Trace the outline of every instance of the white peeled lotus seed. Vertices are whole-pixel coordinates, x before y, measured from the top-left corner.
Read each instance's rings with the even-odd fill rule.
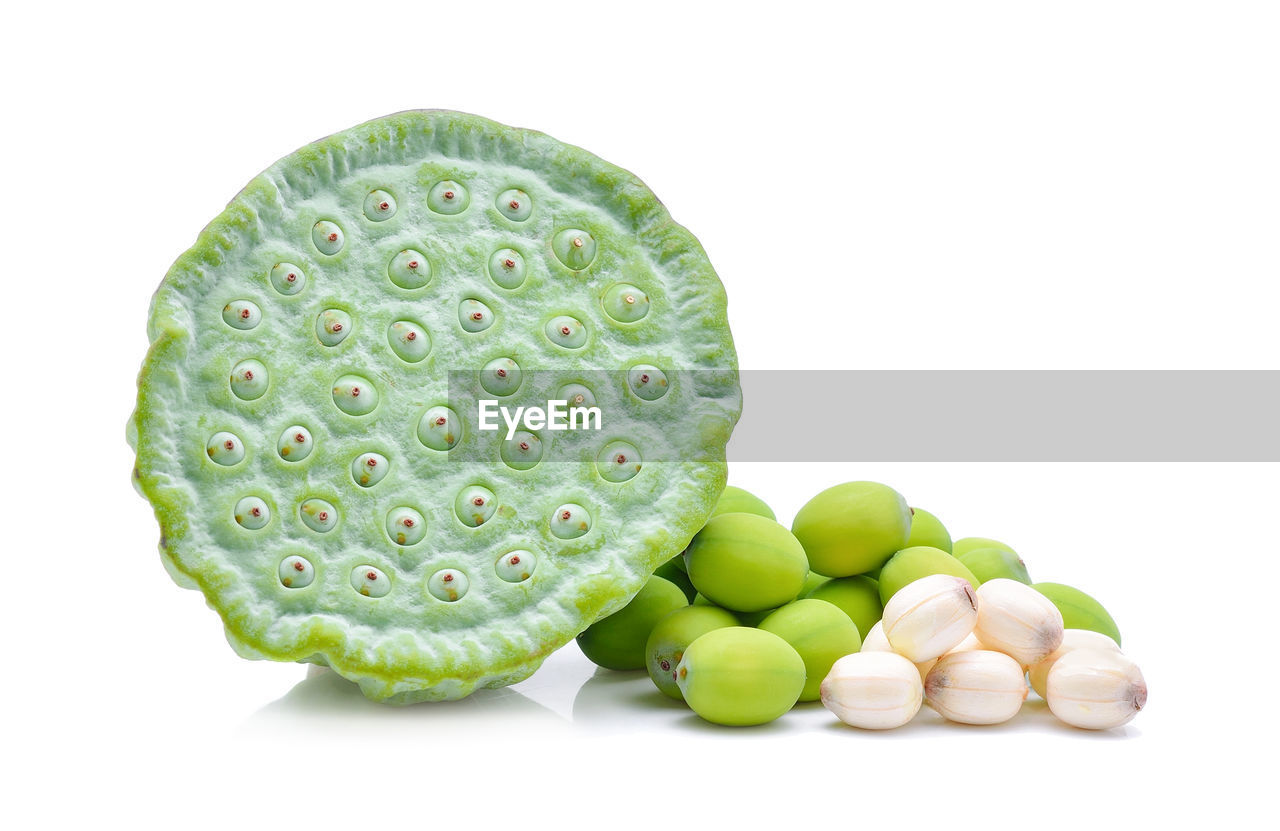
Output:
[[[894,594],[885,607],[882,619],[885,634],[894,651],[916,664],[939,657],[957,645],[973,632],[978,615],[978,602],[973,589],[967,580],[949,575],[937,574],[924,577],[909,584]]]
[[[877,621],[868,632],[866,637],[863,639],[860,652],[892,652],[892,647],[884,634],[882,621]]]
[[[1046,687],[1048,673],[1059,658],[1071,651],[1083,648],[1093,648],[1120,652],[1120,647],[1108,636],[1091,630],[1075,629],[1065,629],[1062,643],[1058,649],[1045,658],[1030,666],[1028,675],[1032,689],[1042,698],[1046,698]]]
[[[985,725],[1002,723],[1016,715],[1027,695],[1027,685],[1022,668],[1015,659],[1003,653],[989,650],[971,650],[944,655],[930,672],[925,681],[925,697],[930,706],[948,720],[966,724]]]
[[[846,724],[865,729],[892,729],[908,723],[919,711],[923,700],[923,687],[916,667],[907,659],[892,652],[873,651],[854,653],[837,660],[821,684],[820,696],[824,706]]]
[[[985,649],[981,642],[977,637],[976,634],[970,633],[964,640],[947,652],[947,654],[969,651]]]
[[[1090,648],[1080,648],[1063,655],[1048,673],[1046,698],[1050,709],[1056,717],[1070,725],[1086,729],[1109,729],[1127,724],[1147,703],[1147,687],[1141,672],[1135,663],[1118,651]]]
[[[1064,628],[1062,614],[1048,598],[1026,584],[1007,578],[996,578],[983,583],[978,590],[978,613],[974,633],[986,648],[1002,652],[1014,658],[1025,668],[1049,655],[1061,645]]]

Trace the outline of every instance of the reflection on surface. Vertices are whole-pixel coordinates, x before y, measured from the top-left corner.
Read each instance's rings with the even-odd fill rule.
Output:
[[[635,731],[637,719],[642,719],[647,723],[655,721],[665,722],[690,711],[684,704],[661,693],[652,682],[645,670],[619,671],[598,668],[581,686],[573,700],[572,716],[575,726],[587,726],[594,732],[605,732],[613,729]]]

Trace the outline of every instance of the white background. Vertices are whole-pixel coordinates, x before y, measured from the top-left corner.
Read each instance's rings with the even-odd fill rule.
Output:
[[[701,240],[726,284],[742,368],[1276,368],[1280,222],[1280,19],[1269,4],[1158,2],[824,4],[792,1],[780,4],[322,3],[27,4],[7,11],[0,37],[4,126],[3,264],[7,466],[0,806],[22,827],[259,827],[294,822],[321,827],[653,826],[875,827],[897,821],[983,828],[1229,825],[1262,808],[1273,786],[1275,631],[1280,481],[1277,465],[935,464],[739,465],[730,479],[764,496],[784,522],[821,487],[856,477],[887,481],[963,535],[995,535],[1020,549],[1035,578],[1081,585],[1109,606],[1151,687],[1149,706],[1128,728],[1099,735],[1061,728],[1034,702],[1013,723],[992,729],[946,725],[931,713],[888,735],[843,729],[819,707],[802,708],[766,729],[714,729],[657,697],[643,677],[596,672],[571,645],[520,686],[447,705],[392,709],[369,704],[331,677],[235,657],[199,595],[175,588],[159,564],[151,511],[128,485],[131,455],[124,441],[149,296],[171,262],[254,173],[305,143],[381,114],[416,107],[456,108],[546,132],[636,172]],[[921,389],[917,406],[990,405],[933,399]]]

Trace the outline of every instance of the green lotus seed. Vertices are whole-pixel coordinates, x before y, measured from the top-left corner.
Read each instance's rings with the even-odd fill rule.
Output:
[[[451,180],[446,180],[437,183],[429,190],[427,198],[428,207],[436,213],[447,215],[455,215],[461,213],[468,207],[470,199],[469,193],[465,187]]]
[[[837,659],[859,651],[862,643],[860,632],[848,615],[831,603],[818,599],[800,599],[779,608],[759,623],[757,628],[780,636],[795,649],[805,663],[806,679],[799,701],[817,701],[820,696],[820,685]]]
[[[282,262],[274,265],[270,272],[269,279],[274,288],[283,295],[294,295],[300,292],[305,286],[307,277],[304,271],[294,263]]]
[[[697,590],[716,604],[735,611],[752,612],[778,607],[796,598],[804,583],[808,570],[804,549],[787,529],[772,520],[752,514],[732,513],[713,517],[694,537],[685,553],[688,574]]]
[[[350,574],[350,584],[358,593],[366,597],[377,598],[386,596],[391,591],[391,582],[389,577],[379,569],[370,565],[361,565],[354,568]]]
[[[240,330],[251,330],[261,322],[262,314],[259,306],[254,302],[247,300],[235,300],[224,306],[222,316],[225,323],[233,328]]]
[[[279,455],[283,460],[291,462],[299,462],[305,459],[310,455],[314,444],[312,435],[308,429],[300,425],[292,425],[284,430],[277,441],[277,450]]]
[[[399,252],[394,256],[388,265],[388,276],[392,283],[401,289],[414,290],[422,288],[428,285],[432,279],[433,273],[430,262],[422,252],[410,248]]]
[[[585,345],[587,340],[587,331],[582,322],[573,317],[561,315],[549,320],[544,328],[545,336],[553,343],[566,349],[578,349]]]
[[[1067,585],[1047,582],[1032,584],[1032,587],[1052,601],[1062,614],[1065,629],[1086,629],[1106,635],[1112,638],[1117,645],[1121,645],[1121,634],[1115,621],[1103,606],[1091,596],[1078,589]]]
[[[387,335],[389,344],[393,352],[402,360],[408,363],[417,363],[426,358],[431,348],[431,340],[423,326],[416,322],[405,320],[399,320],[394,322],[389,326]]]
[[[465,574],[455,569],[442,569],[431,576],[428,581],[428,590],[431,595],[442,601],[451,603],[457,601],[466,594],[469,588],[469,581]]]
[[[586,657],[598,665],[609,669],[622,670],[640,669],[646,666],[646,642],[654,626],[671,612],[687,606],[687,598],[677,586],[659,577],[650,577],[642,588],[622,609],[597,621],[577,636],[577,643]]]
[[[543,456],[543,445],[540,439],[536,434],[526,431],[517,431],[510,440],[504,440],[500,447],[500,455],[505,464],[516,470],[527,470],[536,466]]]
[[[822,600],[834,605],[846,614],[856,626],[861,636],[865,637],[872,627],[883,617],[883,606],[880,596],[877,582],[863,575],[857,575],[849,577],[832,578],[810,591],[804,597]]]
[[[1012,579],[1027,585],[1032,583],[1025,564],[1021,558],[1014,551],[998,548],[979,548],[967,550],[956,558],[982,583],[998,578]]]
[[[329,220],[320,220],[312,227],[312,241],[318,251],[327,255],[334,255],[341,251],[345,242],[345,236],[341,227]]]
[[[620,483],[631,479],[642,469],[642,459],[639,450],[628,442],[617,440],[605,445],[597,455],[596,465],[601,477],[610,482]]]
[[[368,452],[360,455],[353,460],[351,467],[352,478],[360,487],[367,488],[372,487],[384,479],[389,470],[389,461],[379,453]]]
[[[376,189],[369,192],[364,201],[363,210],[364,214],[370,221],[381,222],[391,218],[395,215],[397,208],[396,200],[388,191]]]
[[[404,506],[400,506],[392,509],[388,512],[386,520],[386,528],[389,538],[396,544],[402,546],[412,546],[424,540],[426,532],[426,520],[420,512],[412,508]]]
[[[454,507],[455,515],[464,525],[477,528],[492,518],[498,507],[494,493],[486,487],[474,485],[462,489],[455,498]]]
[[[311,584],[314,579],[314,568],[308,559],[294,555],[284,558],[278,568],[278,574],[281,584],[287,588],[303,588]]]
[[[557,507],[551,516],[550,529],[553,535],[561,539],[572,539],[580,537],[589,532],[592,524],[592,518],[587,509],[577,503],[566,503]]]
[[[246,401],[256,400],[266,393],[269,383],[269,377],[267,369],[261,362],[253,359],[247,359],[240,362],[233,368],[230,378],[230,386],[233,393],[239,398]]]
[[[292,555],[282,560],[278,568],[278,576],[281,584],[287,588],[297,589],[304,588],[312,584],[315,576],[314,568],[310,561],[300,556]]]
[[[700,636],[716,629],[738,626],[738,620],[726,610],[712,606],[685,606],[672,611],[658,621],[651,630],[644,647],[645,663],[650,678],[662,693],[677,700],[684,700],[678,684],[676,669],[689,645]]]
[[[234,520],[241,526],[249,530],[258,530],[266,526],[270,520],[270,509],[264,500],[256,496],[247,496],[240,499],[236,504],[233,511]]]
[[[498,212],[508,219],[514,222],[522,222],[528,219],[532,211],[532,200],[524,191],[517,189],[508,189],[503,191],[496,197],[495,204]]]
[[[506,289],[516,289],[523,284],[526,274],[526,268],[523,256],[518,252],[510,248],[496,250],[490,257],[488,267],[491,279],[499,286]]]
[[[602,306],[606,314],[615,321],[622,323],[632,323],[643,319],[649,311],[650,303],[648,296],[635,286],[627,283],[618,283],[608,288],[602,298]]]
[[[355,416],[367,415],[375,409],[378,403],[378,394],[376,389],[368,379],[352,374],[339,377],[333,384],[332,395],[335,404],[342,412]]]
[[[949,553],[952,553],[952,542],[950,534],[937,517],[929,512],[919,508],[911,508],[911,520],[910,533],[905,547],[924,546],[934,547]]]
[[[439,405],[428,409],[420,419],[417,428],[418,439],[426,447],[434,450],[445,451],[452,449],[461,440],[463,432],[463,422],[450,407]]]
[[[536,556],[528,550],[521,549],[509,552],[498,559],[495,565],[496,572],[500,579],[510,583],[518,583],[530,579],[536,568],[537,562]]]
[[[810,571],[801,590],[800,598],[808,597],[810,593],[820,586],[833,579]]]
[[[569,407],[583,407],[588,408],[596,406],[596,400],[593,392],[584,385],[576,383],[570,383],[561,386],[557,393],[557,400],[564,400]]]
[[[749,513],[776,520],[776,516],[770,507],[762,500],[744,489],[729,485],[725,488],[712,512],[712,516],[728,513]]]
[[[698,595],[684,568],[683,552],[662,564],[655,570],[654,575],[661,577],[677,585],[684,593],[691,604]]]
[[[522,373],[517,363],[512,358],[497,358],[488,362],[480,373],[480,382],[482,387],[491,394],[497,396],[508,396],[514,394],[520,387],[522,380]]]
[[[206,452],[210,460],[220,465],[227,466],[233,466],[243,460],[245,456],[245,448],[239,438],[230,432],[220,431],[212,435],[206,443]]]
[[[320,343],[328,347],[333,347],[339,344],[350,334],[352,327],[352,318],[347,312],[337,309],[326,309],[317,316],[315,328],[316,336]]]
[[[984,548],[996,548],[1016,553],[1013,548],[999,541],[993,539],[980,537],[968,537],[955,540],[950,553],[957,557],[969,551]]]
[[[554,237],[552,243],[553,252],[559,261],[568,268],[574,271],[580,271],[588,267],[596,257],[596,241],[590,233],[579,229],[571,228],[558,232]]]
[[[303,501],[299,508],[299,515],[301,520],[308,528],[319,533],[326,533],[330,531],[337,525],[338,515],[336,508],[330,503],[322,499],[312,498]]]
[[[712,723],[733,726],[757,725],[775,720],[793,707],[807,683],[804,661],[794,648],[779,636],[763,630],[744,627],[728,627],[713,630],[699,637],[690,644],[676,670],[678,683],[685,700],[700,717]]]
[[[910,527],[910,509],[903,497],[891,488],[880,483],[857,481],[834,486],[823,491],[806,503],[795,516],[791,529],[804,547],[812,570],[831,577],[839,577],[865,573],[881,566],[896,552],[905,547]]]
[[[483,331],[491,327],[494,321],[493,311],[484,303],[475,299],[464,299],[459,305],[458,316],[461,327],[466,331],[473,333]]]
[[[657,400],[665,395],[668,389],[668,380],[664,372],[656,367],[648,364],[640,364],[633,367],[628,371],[627,378],[628,387],[639,397],[647,401]]]
[[[976,589],[980,584],[976,577],[956,558],[942,550],[926,546],[917,546],[900,550],[882,567],[878,584],[878,591],[882,603],[887,604],[890,598],[903,587],[923,577],[936,574],[944,574],[964,578]]]

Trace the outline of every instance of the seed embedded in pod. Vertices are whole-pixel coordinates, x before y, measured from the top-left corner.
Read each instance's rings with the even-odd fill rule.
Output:
[[[333,384],[332,395],[335,405],[344,413],[355,416],[367,415],[375,409],[378,403],[378,391],[368,379],[354,374],[340,376]]]
[[[421,417],[417,427],[417,435],[420,442],[426,447],[434,450],[445,451],[452,449],[461,440],[463,433],[463,422],[455,411],[447,406],[439,405],[429,408]]]
[[[495,571],[500,578],[509,583],[518,583],[529,579],[536,569],[537,559],[533,552],[523,549],[511,551],[499,558],[495,565]]]
[[[1002,723],[1016,715],[1027,695],[1027,686],[1022,666],[1013,658],[1003,653],[989,650],[972,650],[942,655],[925,679],[925,697],[930,706],[949,720],[965,724],[984,725]]]
[[[597,247],[594,237],[589,233],[581,229],[569,228],[558,232],[552,239],[552,249],[556,257],[564,266],[574,271],[580,271],[588,267],[595,259]]]
[[[351,471],[354,481],[361,487],[368,488],[377,484],[385,477],[389,470],[389,461],[381,454],[369,452],[362,454],[353,460]]]
[[[261,362],[255,359],[247,359],[241,361],[234,367],[230,376],[230,388],[235,395],[242,400],[253,401],[264,395],[269,386],[269,375],[266,366]]]
[[[426,520],[420,512],[410,507],[400,506],[389,510],[386,520],[386,528],[388,535],[395,544],[402,546],[411,546],[423,540],[426,533]]]
[[[553,535],[561,539],[573,539],[583,536],[590,530],[592,523],[592,518],[587,509],[577,503],[566,503],[558,506],[552,514],[550,522],[550,529]]]
[[[520,387],[522,380],[522,371],[516,362],[510,358],[497,358],[488,362],[480,373],[480,383],[485,391],[495,396],[508,396],[514,394]]]
[[[458,312],[459,323],[464,330],[470,333],[475,333],[483,331],[491,327],[494,321],[494,315],[490,307],[481,301],[471,298],[460,302]]]
[[[650,301],[647,295],[633,284],[618,283],[607,289],[602,298],[602,306],[607,315],[614,320],[621,323],[631,323],[642,319],[647,315],[650,305]]]
[[[336,526],[338,519],[338,513],[335,507],[327,501],[316,498],[310,498],[301,503],[299,510],[300,519],[308,528],[319,533],[326,533],[330,531]]]
[[[464,573],[456,569],[446,568],[438,571],[429,578],[427,587],[430,594],[439,600],[452,603],[458,601],[467,593],[469,586],[469,581]]]
[[[1055,716],[1069,725],[1086,729],[1107,729],[1127,724],[1147,703],[1147,686],[1140,670],[1132,660],[1118,651],[1089,648],[1080,648],[1063,655],[1050,670],[1046,681],[1048,706]]]
[[[388,327],[387,337],[389,346],[399,358],[407,363],[417,363],[425,359],[431,349],[431,339],[423,325],[414,321],[406,320],[397,320]]]
[[[256,496],[247,496],[240,499],[234,507],[233,514],[235,521],[241,526],[249,530],[258,530],[266,526],[270,520],[270,509],[264,500]]]
[[[367,219],[374,222],[382,222],[394,216],[397,209],[397,205],[393,195],[383,189],[376,189],[369,192],[364,200],[363,211]]]
[[[597,469],[602,478],[609,482],[618,483],[630,480],[642,469],[643,463],[639,450],[628,442],[617,440],[608,443],[598,452],[596,461]]]
[[[510,440],[504,440],[500,447],[500,457],[510,467],[516,470],[527,470],[536,466],[542,458],[544,451],[542,441],[536,434],[526,431],[517,431]]]
[[[211,461],[224,466],[233,466],[243,460],[245,456],[245,448],[243,442],[231,432],[221,431],[212,435],[206,443],[206,453]]]
[[[918,713],[923,701],[923,686],[916,666],[903,656],[887,651],[863,651],[845,656],[836,661],[820,686],[820,697],[824,706],[846,724],[864,729],[892,729],[906,724]]]
[[[224,307],[222,313],[223,320],[228,326],[240,330],[251,330],[261,322],[262,316],[260,307],[254,302],[247,300],[233,300]]]
[[[295,264],[287,262],[281,262],[274,265],[269,274],[269,279],[274,288],[281,294],[289,296],[299,293],[305,286],[307,277],[304,271]]]
[[[284,430],[278,440],[277,445],[278,453],[283,460],[293,462],[300,462],[309,456],[314,446],[313,438],[309,430],[301,425],[292,425]]]
[[[391,589],[391,582],[389,577],[379,569],[370,565],[360,565],[351,570],[350,577],[350,584],[358,593],[366,597],[379,598],[388,594]]]
[[[638,364],[627,371],[627,384],[634,394],[643,400],[652,401],[662,398],[667,392],[669,384],[666,374],[655,366],[648,364]]]
[[[313,565],[304,557],[293,555],[286,558],[279,564],[277,572],[281,584],[287,588],[299,589],[309,586],[314,580],[315,573]]]
[[[1061,645],[1064,628],[1062,615],[1052,601],[1025,584],[1008,578],[996,578],[983,583],[978,590],[978,614],[974,632],[985,647],[1007,653],[1025,667],[1035,663],[1049,655]]]
[[[342,228],[330,220],[319,220],[312,228],[312,240],[317,250],[324,254],[332,256],[341,251],[345,242],[345,236]]]
[[[388,265],[388,276],[392,283],[401,289],[414,290],[422,288],[429,284],[432,278],[432,268],[430,262],[422,252],[412,249],[406,249],[397,253]]]
[[[434,212],[445,215],[455,215],[464,211],[469,205],[469,193],[465,187],[455,181],[447,180],[436,183],[429,191],[427,198],[428,207]]]
[[[978,615],[978,602],[974,590],[967,580],[949,575],[935,574],[916,580],[897,592],[886,604],[882,620],[885,635],[894,650],[914,663],[924,662],[942,655],[965,639],[973,631]]]
[[[1061,645],[1050,655],[1030,666],[1028,676],[1032,688],[1042,699],[1047,697],[1047,675],[1057,660],[1069,652],[1083,648],[1101,649],[1119,652],[1121,648],[1108,636],[1091,630],[1077,629],[1065,629]]]
[[[499,213],[514,222],[522,222],[528,219],[532,211],[533,203],[528,194],[522,190],[513,188],[502,191],[495,200],[495,205]]]
[[[469,527],[479,527],[492,518],[497,509],[498,505],[495,495],[490,489],[476,484],[462,489],[456,497],[454,507],[456,516],[465,525]]]
[[[351,333],[353,324],[350,314],[340,309],[326,309],[318,314],[315,326],[315,333],[320,343],[327,347],[334,347],[340,344]]]
[[[517,289],[525,282],[526,268],[524,257],[516,250],[509,248],[504,248],[496,251],[489,258],[488,269],[491,279],[499,286],[506,289]]]
[[[578,349],[585,345],[587,338],[587,330],[581,321],[574,317],[562,315],[553,318],[546,323],[544,330],[547,339],[558,346],[569,349]]]

